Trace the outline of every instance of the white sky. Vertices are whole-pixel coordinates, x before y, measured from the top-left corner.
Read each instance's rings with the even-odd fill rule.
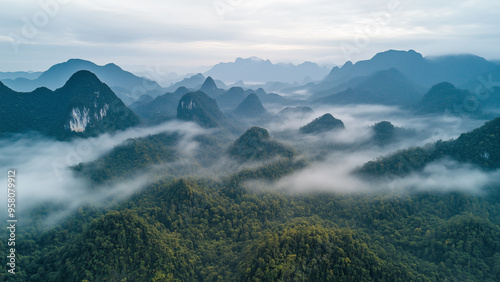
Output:
[[[335,64],[340,65],[349,60],[356,61],[370,58],[376,53],[390,49],[406,50],[413,49],[425,56],[446,54],[471,53],[490,59],[500,59],[500,1],[488,0],[444,0],[440,1],[420,0],[360,0],[356,1],[320,0],[202,0],[143,0],[139,1],[121,0],[3,0],[0,12],[0,71],[35,70],[45,70],[54,64],[73,58],[90,60],[98,64],[115,63],[127,69],[133,69],[143,65],[155,67],[176,66],[188,67],[213,65],[219,62],[233,61],[238,57],[256,56],[273,62],[298,63],[309,61],[328,65]]]

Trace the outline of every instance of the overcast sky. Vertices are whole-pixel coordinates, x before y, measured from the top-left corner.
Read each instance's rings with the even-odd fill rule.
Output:
[[[390,49],[406,50],[413,49],[427,56],[446,54],[473,53],[489,59],[500,59],[500,1],[490,0],[444,0],[440,1],[422,0],[285,0],[143,0],[139,1],[119,0],[3,0],[0,12],[0,71],[35,70],[45,70],[54,64],[73,58],[90,60],[100,65],[112,62],[132,71],[142,65],[168,69],[164,66],[209,66],[221,62],[228,62],[240,57],[256,56],[273,62],[298,63],[309,61],[327,65],[342,64],[349,60],[356,61],[370,58],[376,53]],[[189,69],[177,68],[179,73]]]

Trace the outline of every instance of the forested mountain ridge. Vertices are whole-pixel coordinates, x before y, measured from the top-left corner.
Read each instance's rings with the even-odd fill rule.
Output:
[[[359,171],[363,173],[377,176],[384,175],[397,175],[402,176],[422,169],[428,164],[434,161],[447,157],[451,158],[462,163],[468,163],[476,165],[487,170],[500,169],[500,116],[480,127],[470,132],[461,134],[458,138],[446,141],[439,141],[429,146],[406,149],[365,164]]]
[[[335,130],[340,130],[345,129],[344,123],[340,120],[335,118],[331,114],[327,113],[322,116],[315,119],[309,123],[299,128],[300,133],[305,134],[316,134],[330,131]]]
[[[277,157],[292,158],[297,154],[293,148],[274,140],[272,140],[267,130],[259,127],[253,127],[249,129],[241,136],[229,147],[228,151],[231,156],[242,162],[251,161],[260,161]]]

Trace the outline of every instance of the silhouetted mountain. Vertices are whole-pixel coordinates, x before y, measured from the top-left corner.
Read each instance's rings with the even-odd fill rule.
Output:
[[[452,139],[448,141],[438,141],[431,146],[412,148],[400,151],[382,158],[367,163],[359,170],[363,173],[376,176],[387,175],[397,175],[402,176],[417,171],[421,170],[430,163],[445,158],[450,158],[462,163],[470,163],[489,170],[500,168],[500,136],[500,118],[496,118],[484,125],[470,132],[462,134],[456,139]]]
[[[267,111],[262,105],[258,97],[255,93],[251,93],[243,100],[233,112],[238,117],[254,119],[263,117],[269,115]]]
[[[32,80],[37,78],[43,73],[41,72],[27,72],[19,71],[17,72],[0,72],[0,80],[5,80],[7,79],[14,80],[18,78],[23,78]]]
[[[186,78],[179,82],[175,83],[167,88],[166,91],[169,92],[173,92],[179,88],[180,87],[185,87],[189,89],[199,89],[202,85],[205,80],[205,77],[200,73],[197,74],[192,76],[188,78]]]
[[[8,88],[2,84],[0,90],[1,98],[3,105],[0,109],[0,119],[3,121],[0,126],[0,132],[5,133],[24,132],[30,130],[38,131],[61,139],[65,139],[75,136],[95,136],[101,133],[124,129],[139,124],[139,118],[129,109],[123,103],[106,84],[102,83],[94,74],[88,71],[78,71],[69,79],[63,87],[53,91],[46,88],[39,88],[32,92],[26,93],[18,93]]]
[[[296,66],[292,64],[274,64],[270,61],[253,57],[247,59],[237,58],[235,62],[225,63],[220,63],[214,66],[208,71],[205,74],[222,80],[226,82],[236,82],[241,80],[246,82],[259,83],[263,83],[272,81],[293,83],[294,82],[302,82],[307,77],[317,80],[322,79],[329,71],[325,68],[319,67],[316,63],[306,62]]]
[[[183,120],[189,121],[193,121],[197,123],[203,127],[210,128],[223,126],[227,120],[224,115],[219,109],[215,100],[204,93],[199,91],[186,94],[181,98],[178,104],[177,111],[177,118]]]
[[[355,64],[349,61],[340,68],[335,66],[325,78],[324,81],[336,82],[337,83],[346,82],[354,77],[365,76],[381,70],[387,70],[393,68],[397,69],[407,76],[412,78],[416,83],[428,84],[429,78],[423,77],[421,75],[427,75],[431,77],[433,74],[422,73],[422,71],[428,70],[433,67],[418,53],[413,50],[405,51],[388,50],[377,54],[372,58],[370,60],[360,61]]]
[[[213,98],[225,92],[223,89],[219,89],[216,84],[214,80],[209,76],[210,77],[207,77],[202,86],[201,86],[199,90],[203,92],[209,96]]]
[[[200,73],[197,74],[192,76],[188,78],[186,78],[179,82],[175,83],[168,87],[166,89],[167,92],[173,92],[180,87],[185,87],[192,90],[197,90],[201,88],[206,79],[204,75]],[[222,89],[227,89],[227,86],[222,81],[218,80],[213,80],[217,88]]]
[[[339,129],[345,129],[345,127],[342,121],[333,117],[332,115],[328,113],[316,119],[304,126],[299,129],[300,132],[304,134],[314,134],[326,132]]]
[[[310,107],[298,106],[296,107],[286,107],[279,112],[278,112],[277,116],[282,117],[304,117],[313,113],[313,111]]]
[[[23,78],[19,78],[14,80],[3,80],[4,84],[17,91],[25,92],[32,91],[39,87],[46,87],[50,89],[56,89],[62,87],[72,74],[81,70],[88,70],[95,74],[115,92],[125,103],[130,104],[145,94],[155,97],[165,92],[156,82],[135,75],[122,69],[116,65],[111,63],[104,66],[99,66],[89,61],[78,59],[71,59],[66,62],[54,65],[46,71],[41,74],[38,78],[31,80]]]
[[[419,87],[413,83],[399,71],[395,68],[387,70],[379,71],[370,76],[356,87],[351,89],[351,88],[339,93],[317,99],[314,103],[329,104],[374,104],[393,105],[410,106],[420,100],[421,94]]]
[[[453,55],[441,56],[434,58],[425,58],[434,65],[438,73],[440,80],[436,82],[447,81],[455,85],[462,87],[464,84],[472,79],[477,79],[477,77],[483,74],[492,72],[496,67],[494,63],[490,62],[483,58],[475,55],[467,54],[460,55]]]
[[[490,72],[495,68],[495,64],[487,61],[480,57],[472,55],[457,55],[429,58],[423,58],[422,55],[412,50],[404,51],[389,50],[384,52],[379,53],[369,60],[360,61],[354,64],[350,62],[345,63],[342,67],[334,67],[328,75],[319,83],[305,87],[310,92],[315,93],[335,88],[356,78],[366,76],[378,71],[396,68],[420,87],[427,88],[442,81],[448,81],[454,84],[460,84],[475,79],[480,75]],[[351,85],[347,87],[352,87],[355,85]]]
[[[479,104],[475,103],[471,105],[467,104],[468,98],[471,94],[467,91],[458,89],[455,86],[448,82],[443,82],[433,86],[424,96],[416,107],[416,111],[419,113],[450,113],[457,114],[469,112],[476,112],[480,111]]]
[[[231,110],[235,108],[245,99],[247,91],[239,87],[231,87],[229,90],[222,94],[216,97],[215,98],[221,110],[228,111],[226,110]]]
[[[295,103],[292,100],[275,93],[266,93],[265,89],[259,88],[253,92],[258,96],[260,100],[263,104],[267,104],[267,103],[272,104],[287,105]]]
[[[142,95],[138,100],[133,103],[129,105],[129,108],[135,112],[136,109],[142,105],[146,104],[154,100],[154,98],[146,94],[144,95]]]
[[[278,156],[287,158],[291,158],[296,154],[293,148],[271,139],[267,130],[259,127],[253,127],[248,130],[232,144],[228,151],[231,156],[240,161],[259,161],[273,158]]]
[[[361,76],[353,78],[346,82],[340,84],[332,88],[324,90],[319,91],[312,94],[308,99],[308,100],[313,101],[318,99],[321,98],[332,95],[332,93],[339,93],[348,89],[356,88],[358,86],[365,81],[371,76],[369,75],[365,76]]]
[[[187,88],[183,87],[179,87],[174,93],[166,93],[157,97],[153,100],[138,104],[134,105],[133,111],[137,114],[143,119],[149,122],[156,123],[175,118],[177,115],[177,109],[178,103],[182,96],[190,92]]]
[[[379,144],[385,144],[389,142],[394,138],[396,129],[394,125],[391,123],[387,121],[384,121],[377,123],[373,126],[374,134],[375,132],[373,139]]]

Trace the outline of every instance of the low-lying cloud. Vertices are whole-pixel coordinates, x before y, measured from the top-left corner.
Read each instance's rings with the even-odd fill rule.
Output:
[[[210,132],[191,122],[170,121],[157,126],[132,128],[125,131],[101,135],[97,137],[84,139],[75,139],[68,142],[58,141],[34,134],[15,136],[9,139],[0,140],[0,170],[6,172],[2,182],[6,184],[6,174],[9,169],[17,169],[17,204],[18,212],[27,212],[41,204],[51,203],[55,206],[62,205],[66,211],[59,211],[57,216],[51,219],[62,218],[72,210],[86,204],[101,204],[111,200],[119,200],[124,199],[132,193],[157,180],[148,171],[152,171],[151,167],[142,173],[132,176],[125,182],[109,183],[101,187],[90,189],[91,185],[88,180],[81,177],[76,177],[71,167],[79,163],[93,161],[104,155],[129,138],[137,138],[164,132],[179,134],[180,138],[178,150],[182,155],[190,155],[197,150],[198,143],[193,139],[198,135]],[[6,203],[6,195],[2,194],[2,201]]]

